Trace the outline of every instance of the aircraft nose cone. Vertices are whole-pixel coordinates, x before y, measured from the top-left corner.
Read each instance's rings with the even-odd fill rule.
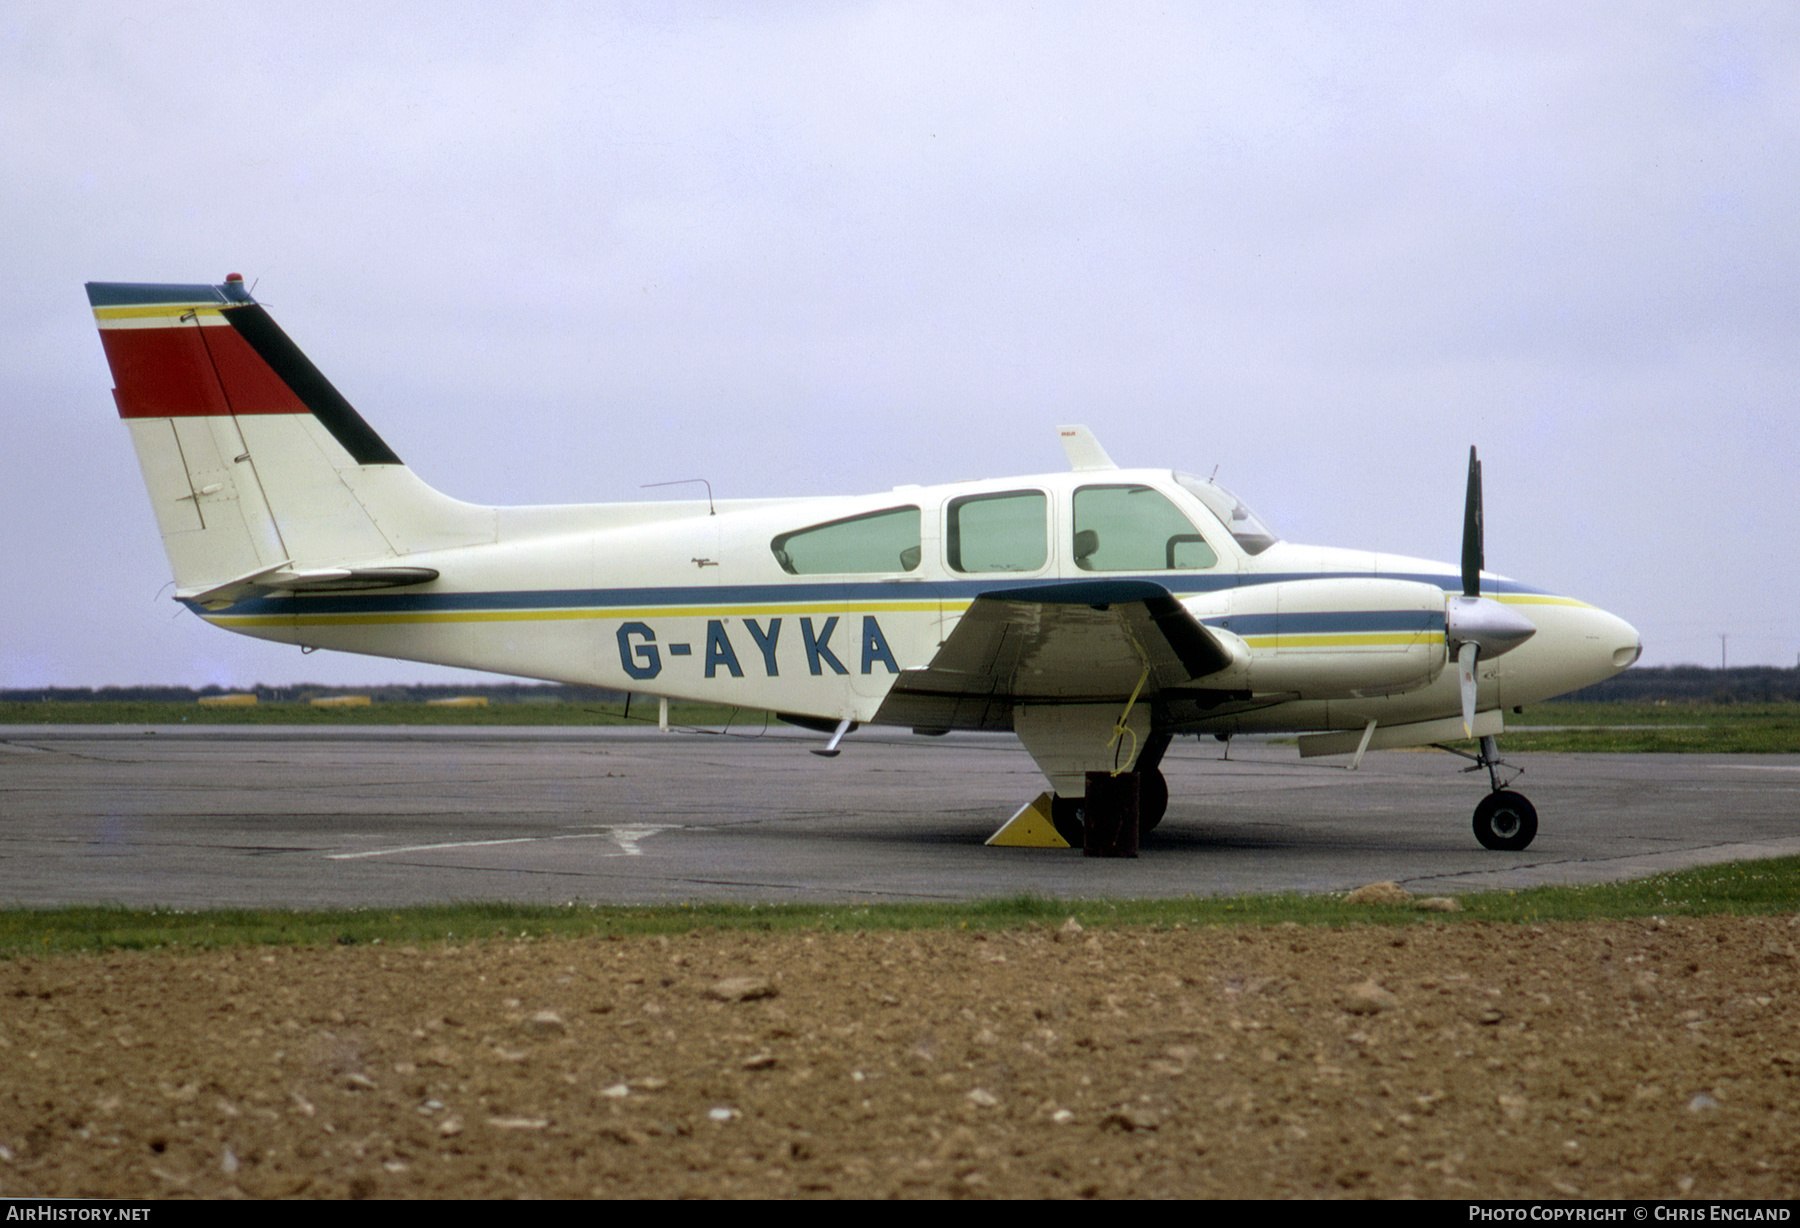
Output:
[[[1632,625],[1605,610],[1590,610],[1586,637],[1598,656],[1603,657],[1608,667],[1605,676],[1610,676],[1629,668],[1641,657],[1643,649],[1641,636]]]
[[[1613,653],[1613,664],[1622,670],[1634,664],[1641,656],[1643,649],[1641,638],[1628,645],[1623,645],[1615,649]]]

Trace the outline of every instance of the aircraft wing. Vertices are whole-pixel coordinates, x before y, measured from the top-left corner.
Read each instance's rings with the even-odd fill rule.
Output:
[[[986,592],[977,597],[928,665],[902,671],[874,719],[878,723],[906,724],[920,730],[1011,729],[1014,704],[1126,701],[1142,679],[1141,701],[1223,671],[1238,659],[1226,643],[1200,623],[1162,586],[1149,582],[1096,580]]]

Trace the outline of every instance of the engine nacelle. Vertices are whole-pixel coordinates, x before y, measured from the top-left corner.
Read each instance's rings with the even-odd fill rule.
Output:
[[[1446,665],[1445,594],[1439,587],[1416,581],[1362,577],[1325,577],[1246,587],[1218,594],[1195,614],[1210,626],[1239,637],[1251,652],[1245,683],[1256,693],[1287,692],[1303,700],[1362,698],[1404,693],[1430,685]]]

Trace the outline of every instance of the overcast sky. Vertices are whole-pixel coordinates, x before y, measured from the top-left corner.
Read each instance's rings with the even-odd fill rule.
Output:
[[[410,681],[468,677],[450,670],[279,647],[210,629],[169,600],[169,573],[83,293],[85,280],[211,282],[241,271],[281,325],[423,479],[464,500],[508,504],[644,499],[641,482],[705,476],[720,496],[840,493],[1064,468],[1053,425],[1086,421],[1119,463],[1213,471],[1289,539],[1456,559],[1467,447],[1484,457],[1489,569],[1611,609],[1640,628],[1649,664],[1730,661],[1793,666],[1800,657],[1796,399],[1800,317],[1800,6],[1771,4],[812,4],[484,4],[25,3],[0,8],[0,402],[7,426],[0,470],[9,587],[0,634],[0,686]]]

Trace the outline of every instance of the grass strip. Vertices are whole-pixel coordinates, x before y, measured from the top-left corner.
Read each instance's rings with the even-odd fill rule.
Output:
[[[1695,753],[1800,753],[1800,704],[1792,703],[1547,703],[1520,714],[1507,714],[1503,746],[1508,751]],[[1558,726],[1554,729],[1534,730],[1534,726]]]
[[[1138,901],[1059,900],[1028,894],[972,903],[840,905],[709,904],[638,906],[471,904],[412,908],[327,911],[127,909],[119,906],[0,910],[0,958],[137,949],[213,950],[237,946],[426,943],[573,937],[677,936],[702,931],[887,931],[917,929],[995,930],[1059,925],[1072,916],[1084,927],[1155,927],[1389,924],[1519,924],[1664,916],[1753,915],[1788,912],[1800,905],[1800,856],[1702,867],[1621,883],[1468,894],[1457,898],[1462,911],[1441,913],[1405,906],[1351,905],[1338,895],[1191,898]]]

